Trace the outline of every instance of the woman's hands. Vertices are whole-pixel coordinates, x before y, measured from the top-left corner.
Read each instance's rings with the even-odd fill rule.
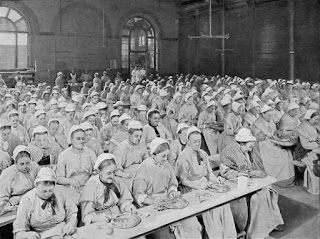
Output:
[[[15,206],[19,204],[20,200],[20,197],[16,196],[14,196],[9,199],[9,203],[11,206]]]
[[[132,204],[128,204],[123,210],[128,213],[135,214],[137,211],[136,207]]]
[[[81,187],[80,182],[76,179],[69,179],[70,181],[70,186],[75,187],[73,188],[77,188],[76,189]]]
[[[111,218],[109,217],[104,213],[100,213],[100,214],[95,215],[92,221],[95,222],[110,222]]]
[[[168,195],[170,199],[172,199],[179,198],[181,195],[182,194],[178,191],[170,191]]]
[[[70,223],[67,223],[63,228],[63,236],[68,235],[74,234],[72,233],[75,231],[75,227]]]

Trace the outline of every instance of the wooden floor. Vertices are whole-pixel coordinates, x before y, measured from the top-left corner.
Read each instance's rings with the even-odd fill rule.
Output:
[[[283,215],[286,214],[287,221],[285,221],[285,229],[282,233],[275,232],[271,233],[271,237],[277,238],[294,239],[320,239],[320,233],[319,226],[320,228],[319,201],[319,196],[312,195],[306,192],[302,185],[302,181],[300,179],[296,186],[292,188],[282,188],[275,186],[275,188],[279,193],[279,203],[280,209]],[[285,205],[280,203],[281,198],[283,200],[287,200],[289,205]],[[294,220],[297,223],[293,223]],[[285,208],[285,212],[283,211]]]

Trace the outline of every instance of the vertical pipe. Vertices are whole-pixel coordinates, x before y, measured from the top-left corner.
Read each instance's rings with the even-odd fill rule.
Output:
[[[252,0],[252,77],[255,78],[256,58],[256,22],[255,4],[255,0]]]
[[[209,36],[212,36],[212,0],[209,0]]]
[[[199,13],[199,9],[196,9],[195,14],[195,29],[196,35],[199,35],[200,24]],[[200,45],[199,43],[200,39],[196,39],[196,43],[195,41],[196,47],[196,71],[198,75],[199,73],[199,45]]]
[[[221,73],[223,77],[225,74],[225,39],[223,36],[222,40],[221,57],[222,66]],[[224,0],[223,0],[223,4],[221,13],[222,29],[222,36],[226,35],[225,34],[225,11]]]
[[[289,47],[290,65],[290,71],[289,76],[290,80],[294,80],[295,76],[294,71],[295,71],[294,58],[294,6],[295,0],[289,0],[289,32],[290,38],[289,43]]]

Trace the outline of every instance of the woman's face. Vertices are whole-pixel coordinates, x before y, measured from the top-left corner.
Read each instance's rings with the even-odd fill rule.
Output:
[[[193,97],[189,97],[186,102],[188,104],[186,105],[191,105],[193,102]]]
[[[278,102],[280,103],[276,104],[276,109],[279,111],[283,110],[283,102]]]
[[[129,118],[127,121],[126,119],[123,123],[122,121],[122,127],[124,131],[128,131],[128,126],[131,120]]]
[[[50,99],[50,95],[48,94],[44,94],[44,99],[45,101],[49,101]]]
[[[296,116],[300,113],[300,110],[298,109],[293,109],[288,112],[291,117],[295,117]]]
[[[52,122],[51,124],[50,122],[49,129],[49,133],[52,135],[56,135],[56,133],[57,133],[59,128],[59,124],[56,122]]]
[[[87,118],[87,122],[90,123],[93,127],[95,125],[96,121],[96,117],[92,115]]]
[[[182,99],[182,96],[178,96],[175,100],[177,104],[180,104]]]
[[[192,149],[195,151],[196,151],[200,150],[201,146],[201,135],[198,133],[193,133],[195,134],[191,134],[189,137],[189,145],[191,148]]]
[[[100,96],[96,95],[92,97],[92,103],[94,104],[98,103],[99,99],[99,97]]]
[[[254,144],[254,142],[247,142],[242,145],[242,149],[244,152],[248,152],[252,151]]]
[[[19,116],[17,115],[14,115],[10,116],[10,121],[12,125],[12,127],[16,128],[18,125],[19,120]]]
[[[254,115],[259,115],[260,113],[260,107],[258,106],[254,107],[253,106],[252,110],[251,110]]]
[[[70,121],[74,118],[75,114],[75,112],[73,111],[71,112],[67,112],[66,115],[67,119]]]
[[[82,150],[84,146],[85,140],[85,133],[82,131],[76,131],[78,132],[74,132],[72,136],[71,141],[72,144],[75,149]]]
[[[86,137],[86,141],[88,141],[91,137],[92,139],[93,131],[92,129],[91,129],[87,130],[85,132]]]
[[[8,141],[10,139],[11,129],[2,129],[0,130],[1,134],[1,138],[5,141]]]
[[[116,165],[112,164],[110,165],[105,167],[100,171],[99,175],[102,182],[107,183],[112,183],[113,181],[114,176],[116,168]]]
[[[35,109],[36,105],[34,104],[30,104],[29,107],[29,108],[32,113]]]
[[[273,112],[270,110],[262,114],[263,118],[268,122],[271,122],[273,117]]]
[[[55,185],[45,185],[41,183],[38,183],[36,187],[36,192],[39,198],[40,196],[40,198],[45,200],[51,197],[54,192]]]
[[[319,124],[320,120],[320,116],[318,115],[316,116],[315,116],[309,120],[310,124],[311,124],[315,126]]]
[[[38,121],[39,124],[43,126],[46,126],[46,115],[44,114],[42,114],[37,117]]]
[[[30,157],[24,156],[23,156],[17,160],[16,164],[16,168],[21,172],[26,173],[30,171],[30,165],[31,161]]]
[[[152,115],[149,119],[150,122],[152,126],[156,126],[154,127],[158,126],[160,119],[160,114],[156,113],[152,114]]]
[[[122,106],[118,106],[117,108],[121,116],[124,112],[124,107]]]
[[[111,122],[112,126],[116,127],[117,126],[119,125],[119,117],[118,116],[114,116],[113,118],[112,116]]]
[[[167,158],[170,151],[168,150],[170,149],[168,149],[164,151],[155,155],[154,156],[154,160],[158,163],[162,165],[163,165],[167,162]]]
[[[35,137],[34,140],[35,143],[38,147],[43,149],[47,147],[49,142],[48,141],[48,134],[44,133],[46,134],[37,134],[33,137]]]
[[[59,109],[57,104],[53,104],[52,106],[51,104],[51,108],[54,112],[58,112]]]
[[[136,130],[131,134],[129,135],[129,139],[130,143],[135,144],[133,145],[138,145],[140,143],[142,135],[142,131],[140,130]]]
[[[182,129],[179,133],[179,137],[182,142],[186,143],[187,141],[188,140],[186,134],[187,136],[187,130],[189,129],[186,128],[184,129]]]

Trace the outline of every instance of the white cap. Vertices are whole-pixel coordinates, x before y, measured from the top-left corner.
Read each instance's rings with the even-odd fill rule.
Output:
[[[252,101],[250,104],[250,109],[257,107],[261,107],[256,101]]]
[[[71,103],[69,104],[65,107],[65,111],[68,112],[72,112],[76,110],[76,108],[74,104]]]
[[[8,114],[8,118],[9,118],[13,115],[18,115],[19,117],[19,112],[16,110],[15,109],[11,110]]]
[[[185,101],[186,101],[191,97],[193,97],[193,93],[191,92],[189,92],[185,94]]]
[[[147,111],[147,106],[145,105],[139,105],[137,108],[138,111]]]
[[[39,182],[50,181],[55,182],[55,184],[57,180],[56,175],[53,170],[54,169],[52,169],[48,167],[45,167],[41,168],[37,175],[36,179],[35,180],[35,184]]]
[[[206,106],[207,106],[208,109],[210,106],[217,106],[216,102],[212,100],[210,101],[208,101]]]
[[[96,108],[100,110],[105,109],[107,106],[107,104],[103,102],[99,102],[96,104]]]
[[[310,101],[312,100],[308,97],[304,97],[303,100],[303,104],[305,105]]]
[[[30,153],[30,152],[27,146],[23,145],[19,145],[17,146],[16,146],[13,152],[13,153],[12,157],[15,162],[16,160],[16,159],[19,153],[24,152],[25,152],[29,153],[30,156]]]
[[[107,153],[103,153],[99,155],[96,161],[94,166],[94,170],[98,170],[100,166],[103,161],[111,159],[115,159],[115,156],[113,154]]]
[[[92,93],[91,91],[90,97],[96,96],[96,95],[100,96],[100,95],[97,91],[93,91]]]
[[[156,138],[152,140],[149,147],[150,147],[150,154],[153,154],[157,149],[160,145],[165,143],[169,144],[170,143],[166,140],[162,138]]]
[[[128,124],[128,128],[129,130],[132,129],[143,129],[143,127],[141,123],[141,122],[133,120]]]
[[[233,98],[234,101],[241,99],[245,98],[244,97],[244,93],[241,91],[237,91]]]
[[[112,111],[111,110],[110,117],[111,118],[115,116],[120,116],[120,112],[116,109]]]
[[[313,114],[318,111],[314,110],[315,109],[308,109],[304,115],[304,118],[307,119],[311,119],[312,114]]]
[[[47,128],[41,125],[39,125],[33,129],[32,133],[32,137],[36,136],[34,135],[37,134],[41,134],[48,133],[48,132]]]
[[[261,113],[265,113],[265,112],[273,110],[271,107],[265,104],[266,105],[263,105],[260,111]]]
[[[89,129],[93,130],[93,126],[88,122],[84,122],[80,124],[81,127],[84,131],[89,130],[91,130]]]
[[[231,99],[228,97],[224,97],[220,102],[221,105],[224,106],[231,104]]]
[[[74,125],[70,128],[69,135],[69,139],[71,139],[71,136],[74,132],[79,130],[84,131],[82,127],[79,125]]]
[[[142,94],[144,96],[148,96],[149,94],[149,92],[145,90],[144,90]]]
[[[66,108],[67,104],[68,106],[67,102],[63,101],[64,102],[59,102],[58,107],[61,108]]]
[[[0,122],[0,129],[7,126],[9,127],[10,126],[11,128],[11,124],[8,120],[4,120]]]
[[[156,113],[160,114],[160,111],[157,109],[150,109],[147,113],[147,118],[149,119],[150,116],[149,115],[153,112],[158,112]]]
[[[299,105],[294,102],[291,102],[288,107],[287,110],[288,111],[295,109],[300,109]]]
[[[187,138],[189,138],[189,135],[195,132],[198,132],[200,135],[201,133],[200,129],[195,126],[191,126],[191,128],[190,126],[187,132]]]
[[[84,120],[90,116],[96,116],[96,113],[94,111],[90,110],[85,112],[84,113],[82,119],[83,120]]]
[[[241,142],[249,142],[256,141],[256,138],[254,137],[249,129],[244,127],[245,128],[241,128],[238,132],[235,137],[236,141]]]
[[[176,132],[177,134],[183,129],[188,129],[189,127],[190,126],[185,123],[180,123],[177,128]]]
[[[141,85],[138,85],[136,86],[134,91],[136,91],[140,89],[143,89],[145,87]]]
[[[121,123],[126,120],[132,120],[132,118],[130,117],[131,116],[126,113],[125,113],[121,115],[119,119],[119,123]]]
[[[241,106],[241,104],[237,102],[233,102],[232,105],[232,110],[235,112],[237,112]]]
[[[120,106],[124,106],[124,102],[120,101],[118,101],[112,106],[116,107]]]
[[[34,115],[35,115],[36,118],[42,114],[46,115],[46,112],[43,110],[37,110]]]
[[[165,90],[161,89],[159,92],[159,96],[162,97],[164,97],[168,95],[168,92]]]
[[[50,106],[53,105],[58,104],[58,101],[55,99],[51,99],[50,102]]]
[[[58,122],[56,123],[60,124],[60,120],[56,118],[51,118],[48,123],[48,127],[52,122]]]
[[[87,107],[91,107],[91,104],[86,102],[86,103],[83,104],[82,109],[83,110]]]
[[[173,96],[173,99],[175,99],[179,97],[179,96],[183,96],[182,95],[178,90]]]

